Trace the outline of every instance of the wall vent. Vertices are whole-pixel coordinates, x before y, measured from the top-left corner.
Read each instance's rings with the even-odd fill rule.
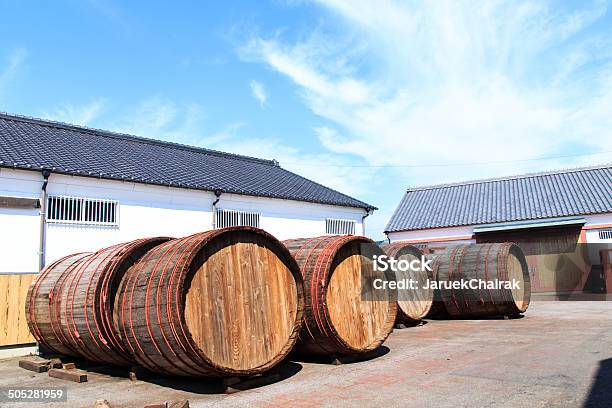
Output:
[[[599,230],[598,235],[599,233],[599,239],[604,240],[612,240],[612,229],[607,229],[603,230]]]
[[[354,220],[334,219],[326,219],[326,234],[333,235],[355,235],[355,227],[356,223]]]
[[[221,228],[237,226],[248,226],[258,228],[260,228],[260,213],[256,212],[250,212],[234,210],[221,209],[217,209],[216,218],[216,228]]]
[[[118,201],[105,199],[98,199],[67,196],[47,196],[46,221],[50,223],[73,224],[84,225],[109,226],[119,226],[119,205]]]

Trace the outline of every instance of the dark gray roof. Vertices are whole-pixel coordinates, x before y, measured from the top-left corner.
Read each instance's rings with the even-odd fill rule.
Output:
[[[409,189],[391,218],[386,228],[388,232],[506,222],[612,212],[612,164],[600,166],[522,175],[504,178],[481,180],[459,183]]]
[[[80,176],[132,181],[142,183],[212,191],[219,190],[230,193],[310,202],[368,209],[376,209],[370,205],[281,168],[276,161],[259,159],[173,143],[144,138],[39,119],[0,113],[0,167],[34,170],[50,169],[54,172]]]

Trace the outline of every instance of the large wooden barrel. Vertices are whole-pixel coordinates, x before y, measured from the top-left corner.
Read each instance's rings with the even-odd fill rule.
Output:
[[[437,255],[434,265],[437,276],[438,283],[441,287],[441,296],[447,313],[452,317],[460,317],[509,316],[521,314],[527,310],[529,304],[531,291],[529,274],[526,259],[520,247],[512,243],[490,243],[485,244],[468,244],[449,247],[443,252]],[[519,288],[493,287],[462,288],[458,289],[444,287],[444,282],[463,281],[469,281],[473,279],[491,282],[511,282],[516,279]]]
[[[137,363],[154,372],[186,376],[236,376],[260,373],[280,362],[291,351],[301,327],[304,302],[303,282],[298,266],[283,245],[268,233],[258,229],[246,227],[236,227],[205,232],[167,242],[152,249],[127,271],[116,297],[116,324],[126,345]]]
[[[416,283],[414,288],[399,289],[397,296],[398,305],[397,322],[402,323],[417,322],[424,318],[428,313],[431,308],[434,294],[433,290],[430,286],[430,282],[434,280],[432,271],[424,270],[396,270],[396,281],[404,280]],[[415,246],[400,242],[393,242],[395,243],[384,244],[380,246],[386,254],[396,260],[403,260],[409,262],[416,260],[421,261],[424,257],[423,252]]]
[[[447,312],[446,312],[442,298],[441,291],[438,289],[434,289],[433,294],[433,299],[432,304],[430,309],[425,317],[428,318],[441,319],[449,317]],[[437,254],[429,252],[425,254],[426,259],[431,261],[432,273],[432,280],[437,282],[437,275],[439,267],[438,265]]]
[[[58,353],[82,357],[95,362],[123,365],[130,365],[132,361],[129,354],[123,345],[113,324],[113,312],[115,293],[126,270],[151,248],[168,240],[170,238],[146,238],[111,246],[90,254],[69,256],[55,263],[45,270],[31,286],[26,304],[26,310],[31,330],[37,339],[44,345]]]
[[[284,241],[300,267],[304,277],[306,298],[304,327],[301,332],[297,350],[302,353],[316,355],[347,355],[364,353],[376,349],[385,341],[392,329],[396,318],[397,305],[394,291],[387,293],[383,297],[368,298],[368,289],[362,293],[362,284],[371,284],[373,273],[372,254],[383,255],[382,250],[372,241],[365,237],[351,236],[323,236]]]
[[[46,267],[31,284],[28,290],[26,301],[26,316],[29,329],[36,341],[49,351],[59,354],[81,357],[78,353],[68,346],[59,328],[60,303],[57,299],[60,299],[59,291],[73,266],[83,259],[90,255],[90,253],[80,253],[64,257]]]

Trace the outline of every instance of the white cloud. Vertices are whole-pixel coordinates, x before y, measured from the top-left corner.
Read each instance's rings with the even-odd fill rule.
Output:
[[[172,101],[159,96],[155,96],[148,99],[141,101],[137,106],[127,113],[121,125],[114,129],[127,133],[151,137],[161,137],[157,134],[163,133],[173,126],[179,113],[176,104]]]
[[[13,50],[9,53],[7,58],[6,63],[3,67],[0,67],[0,96],[1,98],[5,89],[14,79],[17,74],[27,58],[27,51],[22,48],[18,48]]]
[[[244,123],[238,121],[229,124],[217,131],[208,130],[204,122],[205,116],[202,108],[197,105],[180,105],[169,99],[156,96],[141,102],[135,109],[126,113],[118,126],[111,124],[106,128],[120,132],[176,142],[248,156],[278,160],[282,167],[342,192],[359,196],[370,190],[371,181],[375,178],[376,172],[366,168],[335,167],[339,164],[351,165],[351,161],[343,155],[330,152],[318,154],[308,153],[299,148],[288,145],[276,137],[248,134],[253,131]],[[318,134],[334,131],[330,129],[318,128],[313,130]]]
[[[76,106],[72,104],[65,104],[60,108],[50,112],[44,112],[41,116],[45,119],[53,120],[77,125],[88,126],[93,122],[100,117],[106,107],[107,101],[105,98],[97,98],[84,105],[80,106]]]
[[[253,37],[240,51],[241,58],[263,62],[295,83],[307,106],[331,125],[317,129],[318,140],[330,153],[354,155],[374,165],[401,165],[461,164],[454,168],[438,167],[406,168],[398,170],[411,185],[522,172],[548,167],[564,167],[604,160],[612,155],[548,161],[506,161],[612,149],[612,44],[611,27],[604,24],[594,27],[608,11],[605,3],[579,4],[577,9],[568,9],[568,4],[521,1],[485,2],[475,8],[472,1],[441,1],[416,3],[327,0],[320,0],[320,5],[328,11],[338,32],[323,33],[317,28],[309,39],[289,43],[278,37],[269,38]],[[466,164],[497,161],[498,165],[472,166]]]
[[[260,106],[260,107],[264,107],[267,101],[267,94],[265,88],[263,84],[255,80],[251,80],[249,86],[250,84],[251,91],[254,98],[259,102]]]
[[[110,125],[110,128],[116,131],[145,137],[189,144],[201,139],[203,135],[202,124],[206,116],[202,107],[197,104],[186,104],[180,105],[169,99],[157,95],[143,100],[136,106],[125,113],[123,119]]]
[[[215,132],[200,139],[194,142],[194,144],[202,147],[206,147],[213,148],[213,146],[218,146],[224,143],[237,137],[237,133],[240,129],[244,127],[244,123],[240,122],[234,122],[236,123],[231,123],[223,128],[222,130]]]
[[[260,158],[275,159],[279,161],[281,167],[346,194],[359,196],[369,191],[369,186],[376,173],[369,169],[345,167],[337,167],[338,164],[350,165],[351,161],[342,155],[331,153],[323,153],[317,154],[307,153],[298,148],[287,145],[275,137],[246,137],[236,134],[229,137],[216,143],[207,143],[201,146],[218,150]]]

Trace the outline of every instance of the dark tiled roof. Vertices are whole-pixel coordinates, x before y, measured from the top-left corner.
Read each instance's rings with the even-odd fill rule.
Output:
[[[599,166],[484,180],[409,189],[391,218],[386,228],[388,232],[506,222],[612,212],[612,164]]]
[[[38,119],[0,113],[0,167],[34,170],[50,169],[57,173],[122,180],[151,184],[212,191],[219,190],[230,193],[310,202],[368,209],[376,209],[370,205],[281,168],[276,161],[259,159],[167,142]]]

